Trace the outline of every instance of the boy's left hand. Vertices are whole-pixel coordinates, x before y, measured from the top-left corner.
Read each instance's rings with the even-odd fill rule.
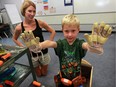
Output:
[[[96,53],[101,54],[103,53],[103,47],[102,47],[106,42],[107,41],[109,36],[111,35],[112,29],[110,26],[111,25],[106,25],[104,22],[100,23],[100,26],[97,22],[95,23],[94,24],[92,28],[92,32],[89,36],[89,34],[84,34],[84,36],[86,39],[89,45],[89,46],[88,50]]]

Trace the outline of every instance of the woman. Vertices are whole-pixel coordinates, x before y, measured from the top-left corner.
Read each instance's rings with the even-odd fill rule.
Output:
[[[35,37],[39,37],[40,38],[40,42],[43,42],[44,40],[43,33],[42,35],[42,30],[43,28],[50,32],[51,34],[50,33],[50,38],[48,39],[53,40],[56,33],[54,29],[46,23],[44,21],[35,19],[34,17],[36,13],[36,5],[31,1],[24,1],[21,8],[21,13],[24,17],[24,21],[17,25],[15,29],[13,37],[13,41],[19,46],[25,47],[24,46],[18,39],[20,35],[22,32],[31,30],[33,33]],[[36,54],[36,53],[31,52],[32,57],[32,61],[36,72],[37,76],[47,75],[48,65],[51,59],[48,53],[48,49],[44,49],[43,51],[42,49],[43,57],[42,57],[41,53]],[[44,56],[44,60],[42,59]]]

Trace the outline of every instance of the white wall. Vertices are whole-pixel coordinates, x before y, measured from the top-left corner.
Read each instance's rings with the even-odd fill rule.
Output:
[[[74,14],[77,15],[78,19],[79,18],[81,26],[81,31],[90,31],[93,23],[95,22],[99,22],[98,23],[102,21],[104,21],[104,22],[109,24],[113,26],[115,25],[116,27],[116,13],[102,13],[96,14],[97,13],[93,14]],[[61,21],[64,16],[65,15],[58,15],[54,16],[44,16],[36,17],[34,18],[40,19],[45,21],[49,24],[53,26],[53,28],[57,30],[61,30]]]
[[[104,22],[112,24],[110,23],[116,23],[115,21],[116,21],[115,17],[116,13],[100,13],[96,14],[98,13],[90,14],[86,13],[88,14],[74,14],[77,15],[77,16],[80,20],[81,24],[92,24],[97,21],[98,22],[104,21]],[[45,21],[49,23],[47,24],[61,24],[61,19],[65,16],[63,15],[54,15],[56,16],[53,15],[51,16],[36,16],[35,18],[44,20]]]

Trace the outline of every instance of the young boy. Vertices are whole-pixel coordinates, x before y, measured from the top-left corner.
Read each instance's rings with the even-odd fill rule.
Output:
[[[90,45],[82,39],[77,38],[78,34],[80,30],[80,22],[75,15],[71,14],[65,16],[62,21],[62,29],[65,39],[60,39],[57,41],[56,42],[54,41],[47,40],[38,44],[40,45],[37,48],[37,43],[36,45],[37,49],[43,49],[51,47],[54,48],[56,54],[59,58],[60,67],[60,71],[59,75],[55,76],[55,82],[57,83],[56,86],[59,87],[78,87],[84,83],[85,82],[85,78],[81,78],[81,60],[86,54],[87,50],[99,53],[102,53],[103,51],[102,46],[105,42],[107,39],[108,38],[104,39],[103,37],[100,38],[103,38],[99,40],[99,44],[101,44],[102,45],[97,45],[101,47],[94,48],[94,43],[96,41],[96,37],[94,34],[93,36],[91,35],[85,34],[85,36]],[[109,34],[111,33],[111,28],[110,30],[108,26],[107,31],[109,31],[108,35]],[[100,41],[103,42],[103,43],[101,43],[100,42]],[[93,43],[92,46],[91,43],[92,43]],[[93,30],[94,32],[94,27]],[[104,41],[102,40],[106,40]],[[92,38],[93,37],[95,38]],[[96,44],[95,45],[96,47]]]
[[[75,16],[71,14],[72,15],[67,15],[63,18],[62,23],[62,29],[65,39],[59,39],[58,41],[54,42],[48,41],[48,40],[42,43],[40,43],[40,44],[42,48],[42,49],[50,47],[53,47],[57,56],[59,57],[60,69],[60,77],[58,74],[56,78],[55,76],[55,79],[58,79],[58,83],[56,82],[57,87],[74,87],[71,81],[71,84],[65,83],[66,78],[68,82],[70,80],[72,80],[78,76],[82,75],[81,74],[81,60],[85,55],[87,51],[88,47],[88,43],[83,40],[83,39],[81,40],[78,38],[77,37],[80,30],[80,23],[76,16]],[[63,83],[63,80],[59,80],[63,78],[64,78],[65,78]],[[79,83],[78,87],[80,85]]]

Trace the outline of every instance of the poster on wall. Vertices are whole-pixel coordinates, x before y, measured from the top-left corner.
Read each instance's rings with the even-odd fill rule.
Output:
[[[33,1],[36,5],[36,16],[47,15],[53,15],[66,14],[71,14],[73,10],[72,8],[72,4],[71,6],[65,6],[64,4],[64,0],[30,0]],[[68,3],[70,2],[66,0],[65,4],[71,4],[73,3]],[[24,2],[24,0],[21,1]],[[71,1],[73,0],[69,0]]]

